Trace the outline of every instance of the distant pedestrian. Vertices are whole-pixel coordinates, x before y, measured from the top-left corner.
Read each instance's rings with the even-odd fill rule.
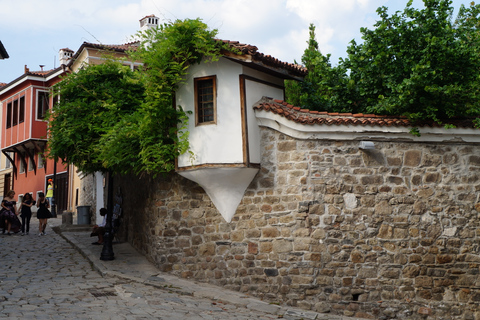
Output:
[[[14,198],[15,192],[11,189],[1,203],[0,218],[3,224],[4,224],[3,229],[3,234],[7,229],[7,234],[11,236],[11,232],[16,233],[20,232],[21,225],[20,221],[17,216],[16,206],[16,202]]]
[[[51,206],[50,205],[43,192],[40,192],[38,196],[38,200],[36,204],[37,208],[38,208],[37,213],[37,217],[39,220],[39,236],[46,235],[45,228],[46,230],[47,220],[52,217],[52,216],[51,212],[47,209]]]
[[[47,189],[46,198],[51,206],[52,202],[54,190],[53,180],[52,179],[48,179]]]
[[[21,230],[22,232],[22,236],[26,234],[28,235],[29,234],[31,215],[32,215],[31,208],[35,203],[35,199],[34,201],[30,193],[26,193],[24,196],[20,209],[21,214],[20,214],[22,222]]]

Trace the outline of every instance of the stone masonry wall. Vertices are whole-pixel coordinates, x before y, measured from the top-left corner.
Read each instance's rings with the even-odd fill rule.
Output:
[[[439,144],[388,142],[375,142],[376,150],[358,150],[359,141],[335,142],[318,140],[296,140],[273,130],[263,128],[262,133],[262,157],[261,170],[248,189],[231,223],[225,223],[202,188],[176,174],[155,178],[117,177],[115,181],[124,194],[122,234],[163,270],[183,277],[220,285],[256,296],[268,301],[300,307],[309,310],[375,319],[480,319],[480,223],[477,203],[480,186],[480,146],[463,144]]]

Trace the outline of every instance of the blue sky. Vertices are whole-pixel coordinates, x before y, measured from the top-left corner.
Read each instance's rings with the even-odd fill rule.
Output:
[[[0,82],[10,82],[23,74],[25,64],[33,71],[40,70],[39,65],[45,65],[45,70],[58,67],[58,50],[66,47],[76,51],[84,41],[107,44],[127,43],[139,28],[139,19],[151,14],[158,16],[163,22],[188,18],[200,18],[211,27],[219,30],[218,38],[232,40],[257,46],[259,51],[287,62],[300,61],[308,39],[308,28],[310,23],[315,23],[317,38],[322,54],[331,53],[333,63],[346,56],[346,48],[352,39],[360,40],[360,27],[372,27],[377,18],[376,9],[380,6],[387,6],[391,12],[404,9],[408,0],[257,0],[253,1],[241,0],[97,0],[68,1],[51,0],[0,0],[0,38],[10,56],[9,60],[0,60]],[[471,1],[454,0],[453,4],[456,10],[463,4],[468,5]],[[414,0],[414,7],[421,7],[424,1]]]

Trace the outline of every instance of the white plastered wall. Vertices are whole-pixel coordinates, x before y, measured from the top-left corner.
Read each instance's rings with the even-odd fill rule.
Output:
[[[177,106],[181,106],[185,111],[190,111],[188,128],[189,134],[190,148],[194,155],[192,158],[189,153],[182,155],[178,158],[178,167],[185,167],[210,163],[229,164],[243,163],[242,135],[240,95],[239,86],[239,75],[242,71],[241,65],[222,58],[219,62],[196,65],[191,67],[189,76],[186,83],[179,88],[176,94],[176,102]],[[217,124],[195,126],[194,78],[216,75],[217,95],[217,106],[216,110],[217,114]]]

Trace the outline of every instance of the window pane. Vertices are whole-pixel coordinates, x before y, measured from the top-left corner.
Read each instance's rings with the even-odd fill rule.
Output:
[[[23,96],[20,98],[19,109],[19,123],[20,123],[24,122],[25,114],[25,96]]]
[[[210,79],[197,80],[197,109],[198,123],[212,122],[215,121],[214,112],[215,105],[214,101],[215,97],[215,87],[214,79],[210,77]]]
[[[12,114],[12,104],[11,102],[7,104],[7,113],[6,118],[7,116],[6,123],[6,127],[9,128],[11,127],[11,123],[12,119],[11,120]]]
[[[18,99],[16,100],[14,100],[13,105],[13,126],[14,126],[18,124]]]

